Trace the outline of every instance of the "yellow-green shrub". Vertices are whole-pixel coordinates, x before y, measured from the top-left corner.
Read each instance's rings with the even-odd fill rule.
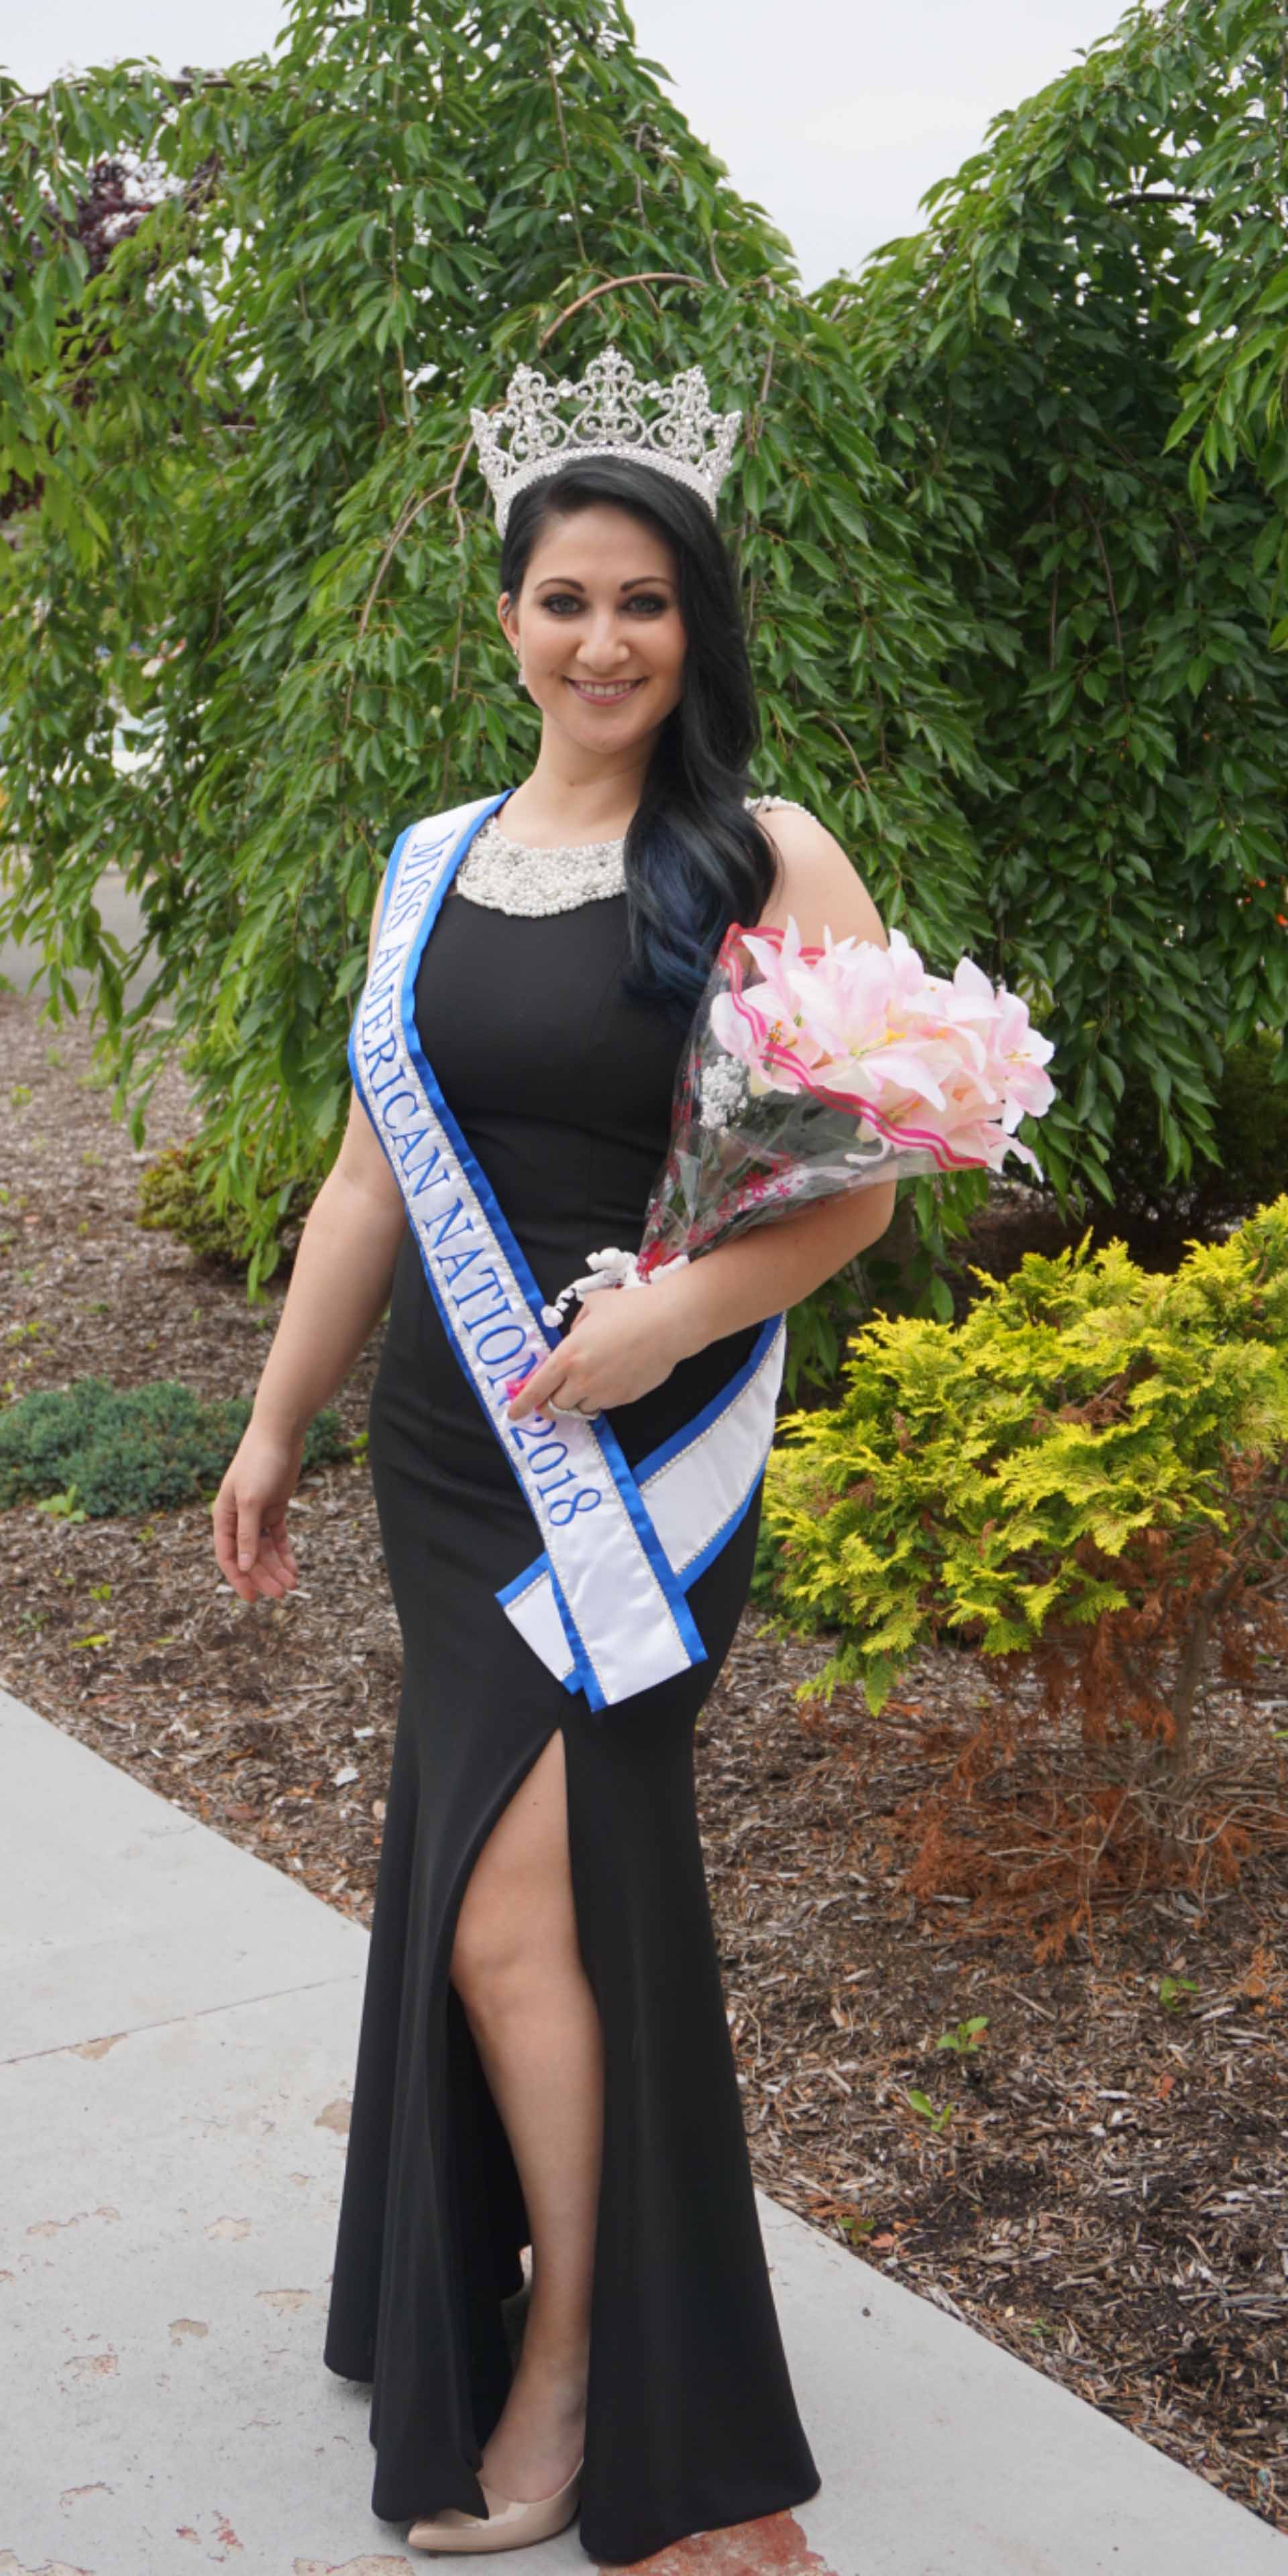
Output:
[[[1255,1588],[1259,1548],[1288,1540],[1288,1194],[1259,1210],[1221,1246],[1192,1244],[1175,1275],[1141,1271],[1116,1240],[1091,1257],[1087,1238],[1052,1260],[1030,1253],[1006,1281],[991,1282],[960,1326],[911,1317],[874,1318],[850,1340],[838,1406],[784,1416],[766,1476],[762,1526],[766,1534],[753,1595],[795,1631],[833,1634],[831,1659],[796,1695],[831,1697],[836,1686],[859,1678],[874,1715],[918,1646],[947,1632],[995,1657],[1057,1640],[1081,1663],[1091,1705],[1112,1686],[1122,1638],[1154,1660],[1166,1648],[1222,1636],[1234,1607],[1282,1645],[1288,1634],[1266,1587]],[[1129,1714],[1169,1742],[1174,1728],[1158,1688],[1141,1689],[1135,1660]]]

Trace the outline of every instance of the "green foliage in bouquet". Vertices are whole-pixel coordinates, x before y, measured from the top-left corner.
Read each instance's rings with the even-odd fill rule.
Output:
[[[1288,1196],[1279,1196],[1220,1246],[1193,1245],[1175,1276],[1141,1271],[1116,1241],[1092,1256],[1087,1241],[1051,1260],[1030,1253],[1005,1282],[988,1281],[960,1327],[911,1317],[873,1319],[850,1343],[844,1399],[834,1408],[786,1415],[767,1468],[755,1596],[789,1631],[827,1638],[829,1658],[797,1694],[803,1700],[858,1680],[877,1715],[918,1646],[948,1636],[991,1658],[1037,1655],[1050,1683],[1061,1666],[1088,1713],[1128,1719],[1182,1760],[1209,1639],[1220,1641],[1223,1671],[1247,1661],[1243,1622],[1288,1648],[1288,1627],[1271,1598],[1288,1546]]]
[[[52,1014],[77,1007],[70,969],[89,970],[121,1111],[140,1145],[155,1066],[178,1043],[227,1200],[245,1219],[251,1297],[279,1259],[283,1175],[316,1186],[335,1156],[347,1104],[346,1044],[378,881],[396,832],[415,816],[524,774],[537,736],[494,619],[498,544],[467,426],[520,359],[575,376],[611,336],[646,376],[704,364],[717,402],[746,416],[721,515],[736,544],[766,731],[757,782],[810,803],[850,851],[882,914],[941,972],[963,952],[1046,1010],[1059,1100],[1028,1140],[1060,1193],[1109,1197],[1127,1078],[1142,1073],[1169,1170],[1221,1150],[1212,1107],[1223,1047],[1288,1010],[1279,820],[1288,786],[1288,724],[1277,658],[1288,552],[1278,386],[1288,354],[1280,13],[1270,0],[1135,7],[1082,64],[994,124],[986,149],[929,195],[927,230],[806,296],[787,243],[687,127],[618,0],[373,0],[362,12],[295,0],[277,53],[175,81],[139,62],[74,76],[33,100],[0,78],[0,496],[23,540],[0,548],[0,700],[7,714],[0,929],[41,946]],[[148,207],[96,268],[81,234],[102,159],[148,160]],[[143,934],[129,953],[102,922],[95,887],[110,858],[142,902]],[[958,1233],[987,1184],[971,1173],[917,1199],[917,1225]],[[916,1293],[941,1316],[947,1290],[927,1261]],[[828,1337],[794,1318],[819,1363]],[[124,979],[152,975],[127,1012]]]
[[[137,1515],[213,1497],[245,1431],[252,1407],[246,1398],[204,1400],[186,1385],[171,1380],[120,1390],[100,1378],[86,1377],[62,1389],[34,1390],[0,1412],[0,1509],[65,1494],[74,1486],[78,1509],[90,1518]],[[311,1423],[304,1441],[302,1469],[349,1456],[349,1446],[334,1408],[322,1408]]]

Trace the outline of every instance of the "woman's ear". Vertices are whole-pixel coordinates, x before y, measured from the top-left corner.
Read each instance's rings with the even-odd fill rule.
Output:
[[[509,593],[503,592],[497,601],[497,614],[503,630],[510,645],[516,650],[518,643],[515,620]]]

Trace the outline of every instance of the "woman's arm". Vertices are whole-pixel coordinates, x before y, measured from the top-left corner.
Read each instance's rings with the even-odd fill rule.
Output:
[[[253,1421],[287,1439],[299,1435],[345,1380],[388,1303],[395,1264],[407,1220],[401,1195],[386,1165],[389,1188],[373,1189],[343,1158],[354,1132],[355,1110],[339,1158],[318,1193],[304,1227],[277,1330],[254,1397]],[[366,1110],[355,1103],[356,1116],[369,1126]]]
[[[870,1185],[736,1236],[673,1274],[659,1269],[643,1291],[589,1294],[567,1336],[528,1376],[507,1409],[507,1421],[522,1422],[549,1399],[590,1412],[631,1401],[662,1383],[680,1359],[798,1302],[887,1230],[893,1213],[897,1185],[892,1181]],[[783,807],[761,816],[783,863],[774,894],[756,926],[780,927],[793,915],[805,944],[822,946],[825,925],[838,939],[852,934],[886,948],[890,944],[875,908],[842,847],[811,815]]]
[[[354,1090],[341,1149],[310,1210],[297,1252],[279,1323],[255,1396],[252,1420],[279,1438],[296,1439],[343,1383],[388,1302],[395,1264],[407,1220],[403,1197],[363,1102]],[[369,970],[380,920],[378,900],[369,939]]]
[[[220,1568],[241,1600],[279,1599],[298,1583],[298,1569],[287,1526],[288,1506],[299,1476],[307,1428],[314,1414],[336,1393],[386,1304],[405,1222],[402,1197],[364,1107],[354,1092],[341,1150],[308,1215],[272,1347],[261,1375],[249,1422],[214,1500],[212,1542]],[[375,943],[380,907],[378,898],[369,947],[369,964]]]
[[[709,1252],[670,1279],[659,1272],[648,1293],[666,1297],[675,1357],[690,1356],[715,1338],[738,1331],[800,1301],[886,1232],[894,1212],[897,1185],[890,1180],[808,1206],[793,1216],[754,1228]],[[836,940],[852,935],[888,949],[889,941],[876,907],[839,842],[812,816],[794,807],[765,810],[758,819],[777,847],[781,863],[780,879],[756,927],[785,927],[789,914],[795,918],[803,944],[822,946],[825,925]]]
[[[677,1360],[697,1352],[713,1340],[791,1308],[887,1231],[894,1209],[895,1183],[874,1183],[842,1198],[818,1202],[785,1219],[775,1219],[707,1252],[672,1277],[660,1271],[649,1285],[648,1294],[669,1300],[664,1313],[668,1344]]]

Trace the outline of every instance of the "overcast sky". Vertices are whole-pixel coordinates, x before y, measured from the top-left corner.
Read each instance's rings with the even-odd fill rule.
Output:
[[[856,270],[880,243],[921,228],[920,195],[982,146],[990,117],[1032,95],[1115,27],[1126,13],[1114,0],[886,0],[717,0],[639,0],[632,13],[641,50],[672,74],[675,98],[691,126],[725,161],[740,192],[759,201],[794,245],[807,289],[841,268]],[[168,71],[189,63],[211,67],[270,48],[287,12],[274,0],[43,0],[40,8],[0,0],[0,61],[28,87],[42,87],[57,71],[152,53]]]

